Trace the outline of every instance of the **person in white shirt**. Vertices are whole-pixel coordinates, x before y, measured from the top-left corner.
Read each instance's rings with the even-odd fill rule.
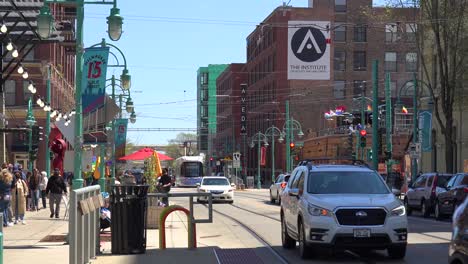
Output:
[[[46,201],[47,196],[46,193],[46,189],[48,181],[47,174],[45,171],[42,171],[39,183],[39,189],[41,193],[41,195],[43,207],[45,210],[47,202]]]

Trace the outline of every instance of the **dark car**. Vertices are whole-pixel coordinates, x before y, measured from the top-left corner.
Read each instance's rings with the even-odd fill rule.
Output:
[[[424,217],[429,217],[434,209],[436,198],[439,194],[446,191],[445,187],[450,180],[453,176],[452,174],[432,173],[424,173],[416,179],[416,180],[409,188],[406,194],[404,201],[408,215],[410,215],[413,209],[421,210]]]
[[[450,180],[445,187],[447,191],[438,194],[434,210],[435,216],[438,219],[440,219],[447,215],[451,215],[455,210],[465,199],[467,195],[468,191],[468,173],[460,173],[453,176]]]
[[[468,229],[468,199],[465,199],[455,211],[453,215],[453,225],[452,238],[449,247],[449,253],[448,264],[468,264],[468,235],[466,230]]]

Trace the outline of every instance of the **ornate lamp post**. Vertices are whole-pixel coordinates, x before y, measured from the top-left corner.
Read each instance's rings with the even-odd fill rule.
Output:
[[[76,23],[76,54],[75,77],[75,107],[76,111],[74,148],[75,152],[74,163],[74,175],[75,177],[72,185],[73,189],[77,189],[83,187],[83,181],[81,173],[82,155],[82,142],[83,138],[82,119],[82,100],[81,96],[82,92],[82,85],[81,81],[82,77],[83,57],[84,46],[83,41],[84,6],[85,4],[113,5],[110,15],[107,19],[109,36],[113,40],[117,40],[121,37],[123,20],[119,13],[116,0],[109,2],[104,1],[98,2],[86,2],[83,0],[45,0],[44,5],[37,19],[37,33],[44,39],[49,38],[52,32],[54,20],[50,12],[49,5],[55,3],[75,5],[77,14]]]
[[[253,148],[256,143],[258,147],[257,150],[258,155],[257,174],[257,189],[261,189],[261,180],[260,182],[261,174],[260,176],[261,172],[260,166],[261,162],[261,150],[260,145],[263,141],[264,146],[266,147],[270,144],[268,144],[266,135],[260,132],[258,132],[252,137],[250,147]]]
[[[286,140],[287,145],[286,150],[287,170],[289,172],[293,171],[292,170],[292,163],[291,158],[290,149],[289,147],[290,143],[294,141],[294,135],[297,130],[297,136],[301,139],[304,135],[301,124],[298,121],[291,117],[287,117],[287,119],[283,127],[284,134],[286,134]]]
[[[269,127],[265,132],[265,136],[270,137],[271,137],[272,147],[271,154],[272,152],[272,159],[271,157],[272,163],[272,184],[275,180],[275,137],[279,137],[278,140],[279,143],[282,143],[284,140],[284,135],[280,129],[273,125],[274,126]]]
[[[34,117],[32,103],[32,96],[31,96],[28,101],[28,108],[26,120],[25,122],[26,124],[29,128],[28,135],[28,146],[29,160],[28,169],[31,173],[33,169],[33,168],[32,151],[32,128],[36,123],[36,121]]]

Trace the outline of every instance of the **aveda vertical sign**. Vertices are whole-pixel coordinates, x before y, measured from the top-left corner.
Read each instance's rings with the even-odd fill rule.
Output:
[[[241,107],[240,111],[241,115],[240,126],[240,135],[242,136],[247,135],[247,102],[246,104],[247,96],[247,84],[242,84],[240,85],[241,91]]]
[[[330,80],[330,66],[331,62],[330,55],[330,32],[329,28],[330,22],[326,21],[288,21],[288,80]]]

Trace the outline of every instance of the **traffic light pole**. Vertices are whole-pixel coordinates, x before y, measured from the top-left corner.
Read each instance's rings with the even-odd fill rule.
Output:
[[[47,177],[50,177],[51,173],[50,166],[51,166],[50,159],[50,151],[49,147],[50,145],[49,140],[49,136],[51,131],[50,122],[50,111],[46,111],[46,117],[45,138],[45,170],[47,174]],[[50,65],[47,65],[47,70],[46,91],[46,101],[50,103],[51,101],[51,74]]]
[[[390,80],[390,73],[386,73],[385,83],[385,87],[386,109],[386,140],[387,150],[390,154],[389,158],[387,162],[387,177],[388,177],[391,171],[391,167],[393,163],[392,158],[392,108],[391,103],[392,103],[391,99]]]
[[[373,63],[372,72],[373,91],[372,95],[373,99],[372,104],[372,117],[373,115],[372,124],[372,154],[373,152],[372,159],[372,167],[374,170],[378,170],[378,161],[379,157],[378,150],[378,124],[379,126],[378,117],[378,65],[379,61],[374,59]]]
[[[414,108],[413,115],[413,143],[416,147],[416,145],[418,141],[418,133],[419,135],[418,126],[418,104],[417,100],[418,92],[418,82],[416,77],[416,73],[414,73],[413,76],[414,91],[413,98],[413,110]],[[417,158],[413,158],[412,161],[412,181],[413,183],[416,179],[417,174],[418,170],[418,162]]]
[[[366,130],[365,110],[365,100],[364,93],[361,89],[361,122],[362,128],[360,129]],[[362,143],[361,146],[361,160],[364,160],[364,153],[365,143],[360,142]]]
[[[32,125],[30,124],[28,124],[29,129],[28,134],[28,145],[29,161],[28,168],[29,172],[32,172],[33,168],[33,164],[34,160],[32,158]],[[30,114],[31,116],[33,111],[32,106],[32,95],[31,95],[28,101],[28,119]]]
[[[289,100],[286,100],[286,171],[290,173],[291,171],[291,157],[290,146],[289,148],[291,141],[291,131],[289,125],[290,127],[289,104]]]

